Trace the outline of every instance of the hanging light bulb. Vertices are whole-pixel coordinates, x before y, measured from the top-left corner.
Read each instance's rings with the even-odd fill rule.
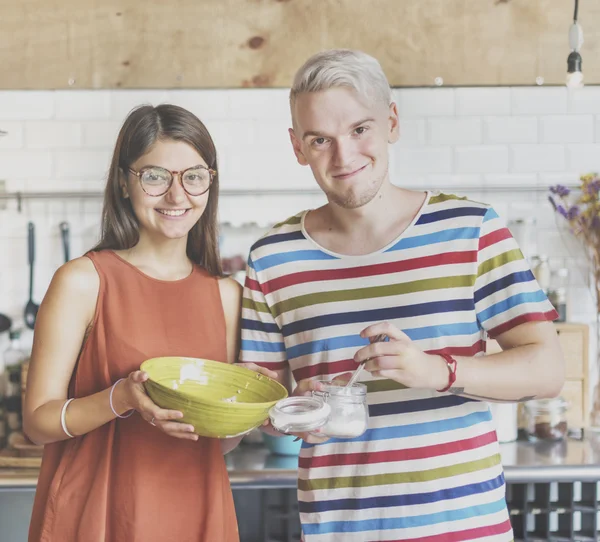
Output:
[[[570,88],[578,88],[583,86],[582,58],[579,52],[583,43],[583,31],[577,20],[578,16],[578,0],[575,0],[574,20],[569,30],[569,46],[571,50],[567,60],[567,70],[566,85]]]

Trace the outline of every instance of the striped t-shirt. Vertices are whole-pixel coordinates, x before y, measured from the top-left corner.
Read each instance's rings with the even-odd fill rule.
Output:
[[[367,343],[358,333],[372,323],[388,321],[400,328],[422,351],[467,356],[484,355],[486,336],[494,337],[524,322],[552,320],[557,314],[538,285],[510,232],[491,206],[448,195],[431,193],[410,226],[388,246],[369,255],[349,256],[334,253],[318,245],[304,230],[305,211],[278,225],[253,245],[249,258],[243,304],[241,360],[279,369],[290,366],[296,381],[307,378],[329,377],[355,369],[354,353]],[[370,420],[366,434],[353,440],[333,439],[318,445],[303,444],[299,460],[298,501],[305,542],[351,542],[413,540],[432,542],[449,542],[470,540],[511,541],[513,537],[505,500],[505,485],[497,440],[488,405],[480,401],[426,389],[409,389],[391,380],[375,378],[363,370],[362,381],[367,385]]]

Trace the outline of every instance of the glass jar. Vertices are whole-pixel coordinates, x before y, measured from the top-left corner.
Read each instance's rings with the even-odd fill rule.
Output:
[[[356,384],[346,389],[346,382],[340,381],[318,380],[321,385],[321,390],[312,392],[312,396],[290,397],[280,401],[269,410],[269,417],[274,428],[283,433],[291,433],[314,432],[315,435],[346,439],[360,437],[368,428],[368,410],[366,388],[365,384]]]
[[[566,416],[566,412],[568,408],[568,404],[562,397],[551,399],[542,399],[529,401],[524,404],[526,424],[526,431],[529,440],[535,441],[539,440],[552,441],[560,440],[564,439],[567,435],[568,428]]]
[[[348,388],[345,381],[330,381],[320,380],[322,391],[312,391],[313,395],[322,399],[332,410],[320,434],[325,434],[330,437],[341,438],[355,438],[364,434],[368,426],[368,419],[367,390],[365,384],[354,384]]]

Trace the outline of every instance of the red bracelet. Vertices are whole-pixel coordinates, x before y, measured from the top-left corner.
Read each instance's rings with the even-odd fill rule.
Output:
[[[450,389],[456,380],[457,361],[450,354],[443,353],[438,354],[445,360],[449,373],[449,377],[448,384],[445,388],[437,390],[439,392],[445,392]]]

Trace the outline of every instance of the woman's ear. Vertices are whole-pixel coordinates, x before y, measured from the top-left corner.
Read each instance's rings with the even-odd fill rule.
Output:
[[[121,191],[121,195],[123,199],[125,199],[129,198],[129,194],[127,188],[127,180],[126,176],[123,171],[124,170],[119,169],[119,183]]]

